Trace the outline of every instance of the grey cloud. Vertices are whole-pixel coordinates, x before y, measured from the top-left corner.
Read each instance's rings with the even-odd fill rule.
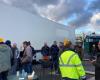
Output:
[[[84,0],[69,0],[69,3],[68,0],[65,0],[65,3],[62,5],[66,5],[65,9],[66,9],[64,14],[63,12],[62,16],[65,18],[68,18],[65,16],[69,16],[69,17],[76,13],[76,14],[80,13],[84,11],[84,6],[85,8],[86,4]]]
[[[12,5],[23,9],[39,15],[44,14],[44,16],[48,18],[48,16],[57,21],[59,21],[63,19],[67,19],[68,18],[75,13],[79,13],[83,11],[85,6],[86,5],[85,0],[7,0],[13,3],[12,4]],[[51,8],[48,8],[49,5],[53,5],[55,7]],[[37,5],[38,8],[35,8],[34,5]],[[44,9],[45,7],[45,11]]]
[[[100,12],[100,0],[96,0],[94,1],[90,4],[89,9],[95,10],[99,10]]]
[[[12,2],[12,5],[23,9],[39,15],[44,14],[44,16],[48,18],[48,14],[49,16],[50,17],[56,21],[58,21],[69,18],[69,17],[75,13],[79,13],[83,11],[85,6],[86,5],[85,0],[9,0],[7,1]],[[53,5],[55,7],[51,8],[48,8],[49,5]],[[35,8],[34,5],[36,4],[38,8]],[[44,9],[45,7],[45,11]]]
[[[95,14],[95,10],[96,11],[100,12],[100,0],[96,0],[92,2],[91,3],[89,6],[89,7],[86,11],[82,11],[84,12],[77,15],[77,19],[70,22],[69,25],[73,25],[77,27],[80,27],[88,25],[90,22],[90,20],[93,15],[94,12]],[[97,22],[99,22],[98,20]],[[99,23],[98,25],[100,25]],[[90,12],[89,13],[89,11],[90,11]]]
[[[100,0],[96,0],[94,1],[90,4],[88,9],[86,11],[85,9],[87,5],[86,0],[7,0],[11,2],[13,6],[18,7],[25,10],[30,12],[34,14],[45,16],[45,17],[58,22],[65,19],[66,20],[70,18],[73,14],[77,15],[77,19],[76,20],[72,20],[69,24],[70,25],[74,25],[78,27],[84,26],[85,25],[89,23],[90,22],[90,18],[91,18],[95,9],[96,11],[97,9],[100,10]],[[89,12],[88,10],[93,10],[93,11]]]
[[[40,6],[44,6],[52,4],[53,5],[54,5],[58,4],[59,0],[32,0],[32,2]]]
[[[88,24],[89,22],[90,24],[90,20],[93,15],[91,12],[84,12],[82,13],[77,15],[77,19],[72,21],[73,22],[68,23],[71,25],[74,25],[76,27],[82,27]]]
[[[96,21],[96,22],[99,27],[100,24],[100,19]]]
[[[48,5],[46,8],[45,6],[45,11],[43,11],[44,7],[42,7],[37,5],[38,9],[37,7],[37,13],[39,8],[39,13],[42,14],[40,13],[46,14],[43,16],[47,15],[49,15],[51,18],[52,16],[54,20],[59,21],[63,19],[67,19],[68,18],[75,13],[79,13],[84,11],[84,8],[86,4],[84,0],[61,0],[63,1],[59,0],[59,4],[55,5],[52,6],[55,6],[51,9],[52,8],[48,8]],[[78,5],[76,4],[79,3]],[[47,16],[47,17],[48,17],[48,16]]]
[[[80,13],[84,11],[84,8],[86,4],[84,0],[65,0],[65,2],[61,5],[61,9],[59,11],[59,9],[58,7],[58,12],[56,12],[61,14],[58,16],[58,20],[70,18],[70,16],[71,16],[76,13],[76,14]],[[76,4],[79,3],[78,5]],[[61,10],[61,13],[60,11]],[[63,11],[62,12],[62,10],[63,10]]]

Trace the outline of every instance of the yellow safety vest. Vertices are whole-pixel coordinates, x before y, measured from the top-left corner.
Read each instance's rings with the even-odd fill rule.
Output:
[[[85,76],[85,71],[83,67],[80,59],[76,53],[72,51],[68,50],[68,51],[63,52],[59,58],[59,66],[62,77],[65,77],[73,79],[78,79],[76,80],[81,79],[79,78]]]

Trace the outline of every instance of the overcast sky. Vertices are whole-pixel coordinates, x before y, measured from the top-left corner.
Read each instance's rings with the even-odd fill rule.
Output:
[[[95,30],[99,32],[100,26],[100,0],[0,0],[0,2],[10,5],[17,7],[18,7],[34,14],[44,17],[57,22],[63,24],[67,26],[69,26],[82,27],[79,29],[84,30],[95,31]]]

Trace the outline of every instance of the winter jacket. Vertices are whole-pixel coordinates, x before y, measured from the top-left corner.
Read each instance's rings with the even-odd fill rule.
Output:
[[[97,56],[97,59],[95,63],[94,62],[95,68],[95,80],[100,80],[100,51]]]
[[[32,53],[32,49],[29,45],[25,50],[22,58],[22,63],[28,63],[32,62],[32,57],[33,59]]]
[[[6,71],[7,71],[11,68],[11,64],[10,59],[11,61],[11,56],[12,52],[10,47],[5,44],[0,44],[0,73]]]

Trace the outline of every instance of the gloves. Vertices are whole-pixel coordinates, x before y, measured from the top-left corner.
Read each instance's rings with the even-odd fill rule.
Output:
[[[81,80],[86,80],[86,78],[85,78]]]
[[[81,80],[86,80],[86,76],[82,76],[84,77],[81,77]]]

